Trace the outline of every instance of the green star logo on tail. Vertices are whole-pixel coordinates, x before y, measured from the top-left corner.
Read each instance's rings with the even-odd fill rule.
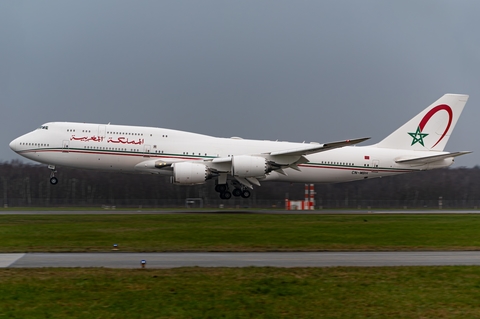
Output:
[[[425,146],[424,143],[423,138],[424,138],[430,134],[422,133],[422,132],[419,126],[417,129],[415,133],[408,133],[413,139],[411,145],[412,146],[417,143],[419,143],[423,146]]]

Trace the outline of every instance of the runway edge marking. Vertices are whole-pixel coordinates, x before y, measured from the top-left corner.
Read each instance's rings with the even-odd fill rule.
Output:
[[[25,256],[25,253],[12,253],[8,254],[0,254],[0,268],[6,268],[10,266],[17,261]]]

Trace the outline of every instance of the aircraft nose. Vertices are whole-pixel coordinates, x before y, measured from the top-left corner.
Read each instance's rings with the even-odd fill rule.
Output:
[[[9,147],[15,152],[17,152],[18,148],[18,138],[10,142]]]

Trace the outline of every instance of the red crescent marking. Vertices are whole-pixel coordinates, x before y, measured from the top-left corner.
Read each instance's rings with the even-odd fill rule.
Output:
[[[432,147],[432,148],[436,146],[444,137],[450,128],[453,117],[453,112],[451,108],[447,105],[446,104],[442,104],[437,106],[433,108],[424,116],[419,125],[420,129],[420,131],[423,131],[423,129],[427,123],[431,118],[433,115],[442,110],[443,110],[447,111],[449,116],[449,120],[445,130],[440,138]]]

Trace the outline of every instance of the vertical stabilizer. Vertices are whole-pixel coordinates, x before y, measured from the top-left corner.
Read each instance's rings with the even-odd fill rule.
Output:
[[[375,147],[398,149],[414,150],[433,151],[443,151],[462,111],[468,99],[468,95],[456,94],[446,94],[439,99],[402,126],[380,142]]]

